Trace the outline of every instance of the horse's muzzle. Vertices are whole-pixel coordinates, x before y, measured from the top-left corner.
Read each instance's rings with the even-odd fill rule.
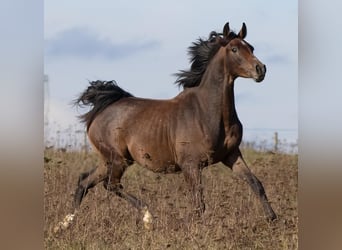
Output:
[[[266,66],[263,64],[257,64],[256,67],[257,78],[255,80],[256,82],[260,82],[265,78],[266,70]]]

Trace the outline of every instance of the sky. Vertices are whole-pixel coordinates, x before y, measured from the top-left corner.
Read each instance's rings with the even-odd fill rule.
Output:
[[[250,79],[237,78],[235,85],[236,105],[238,115],[247,133],[266,130],[279,131],[283,139],[296,140],[298,124],[298,1],[273,1],[269,0],[253,1],[218,1],[172,1],[164,2],[155,0],[143,1],[92,1],[88,0],[78,1],[55,1],[47,0],[44,6],[44,40],[45,44],[44,55],[44,72],[48,77],[45,94],[45,114],[50,126],[57,126],[61,130],[71,126],[75,127],[83,126],[76,117],[83,111],[78,110],[70,104],[80,93],[86,89],[89,81],[98,80],[114,80],[123,88],[134,95],[140,97],[163,99],[172,98],[182,91],[175,83],[176,78],[173,74],[190,67],[187,49],[198,37],[207,38],[209,33],[214,30],[221,32],[225,23],[229,22],[231,29],[239,32],[244,21],[247,26],[247,41],[255,47],[254,53],[267,67],[265,81],[257,83]]]

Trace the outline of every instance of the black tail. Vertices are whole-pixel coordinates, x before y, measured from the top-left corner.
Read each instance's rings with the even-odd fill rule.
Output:
[[[88,112],[80,116],[81,121],[86,123],[88,129],[90,125],[97,115],[98,114],[111,104],[123,98],[128,97],[134,96],[119,87],[115,81],[102,81],[98,80],[90,82],[90,86],[81,94],[79,98],[74,101],[74,104],[78,106],[92,106],[92,109]]]

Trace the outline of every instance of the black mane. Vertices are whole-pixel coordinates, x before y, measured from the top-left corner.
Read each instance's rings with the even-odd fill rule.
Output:
[[[201,37],[188,48],[188,53],[190,57],[191,66],[189,70],[182,70],[174,75],[178,77],[174,83],[185,88],[189,88],[194,87],[199,85],[206,69],[210,61],[214,56],[217,52],[221,46],[225,46],[228,42],[234,38],[238,37],[236,33],[232,32],[229,33],[228,37],[223,37],[223,34],[212,31],[209,36],[208,40],[203,40]]]

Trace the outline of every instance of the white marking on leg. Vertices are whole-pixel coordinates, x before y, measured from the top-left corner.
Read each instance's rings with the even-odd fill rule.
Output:
[[[58,233],[62,230],[64,230],[68,228],[71,224],[74,219],[75,215],[76,214],[67,214],[63,220],[64,221],[59,222],[55,228],[54,229],[54,233]]]
[[[146,206],[143,210],[144,215],[143,220],[145,229],[150,230],[153,228],[153,218],[151,214],[148,210]]]

